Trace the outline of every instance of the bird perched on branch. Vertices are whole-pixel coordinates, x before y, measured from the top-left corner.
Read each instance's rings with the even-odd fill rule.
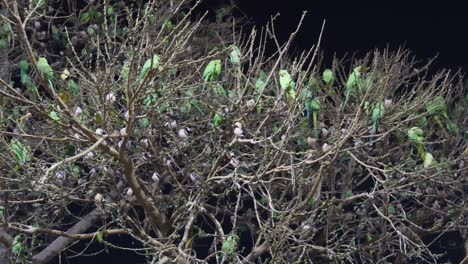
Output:
[[[293,104],[296,98],[295,84],[290,75],[286,70],[281,70],[279,71],[280,79],[280,84],[282,91],[286,91],[285,92],[286,99],[289,105]]]
[[[38,60],[38,69],[44,78],[48,83],[52,93],[55,98],[56,94],[52,80],[53,82],[54,78],[54,71],[52,67],[49,64],[46,58],[42,57],[41,56]]]

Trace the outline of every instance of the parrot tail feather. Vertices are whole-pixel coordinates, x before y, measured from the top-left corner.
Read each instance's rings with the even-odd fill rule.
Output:
[[[48,80],[49,85],[51,90],[54,97],[56,96],[56,94],[53,84],[51,80]]]

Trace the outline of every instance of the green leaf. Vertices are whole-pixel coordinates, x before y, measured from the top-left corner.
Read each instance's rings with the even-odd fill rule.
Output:
[[[6,40],[2,39],[0,39],[0,50],[2,50],[8,48],[8,44]]]
[[[224,88],[221,84],[217,84],[215,87],[215,91],[216,93],[219,97],[226,96],[227,94],[226,90]]]
[[[20,255],[22,253],[23,249],[22,239],[21,235],[18,235],[14,237],[14,240],[12,244],[12,253],[16,255]]]
[[[174,27],[171,21],[169,20],[168,20],[164,23],[163,28],[165,29],[169,32],[171,32],[172,31]]]
[[[108,16],[110,17],[114,15],[114,9],[112,5],[110,5],[108,6],[106,11],[107,15]]]
[[[90,12],[85,12],[81,14],[80,21],[83,24],[85,24],[89,22],[91,18],[91,17],[89,13]]]
[[[456,123],[450,120],[446,120],[446,128],[452,133],[457,134],[459,133],[459,129]]]
[[[52,111],[49,113],[49,117],[53,120],[56,121],[60,120],[60,119],[56,111]]]
[[[67,81],[67,88],[69,89],[73,96],[77,96],[79,93],[79,88],[78,84],[73,80],[71,79]]]
[[[94,27],[90,26],[87,28],[87,33],[90,35],[95,35],[96,32],[95,31]]]
[[[332,83],[334,80],[333,72],[329,69],[327,69],[323,72],[323,76],[322,78],[325,83],[328,84]]]
[[[354,196],[354,193],[352,191],[348,191],[346,192],[345,193],[345,198],[348,198]]]
[[[395,214],[396,212],[396,210],[394,206],[393,205],[389,205],[388,208],[388,213],[391,214]]]
[[[144,128],[149,127],[150,123],[150,120],[147,118],[143,118],[138,121],[140,126]]]
[[[150,106],[156,103],[159,98],[159,97],[158,93],[154,93],[149,95],[145,98],[144,102],[145,106],[149,107]]]

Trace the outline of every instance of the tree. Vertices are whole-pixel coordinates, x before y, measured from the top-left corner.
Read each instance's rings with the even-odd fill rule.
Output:
[[[466,143],[466,85],[460,76],[443,70],[431,77],[426,74],[431,62],[418,68],[408,51],[376,51],[350,63],[334,60],[332,69],[323,69],[317,47],[295,58],[286,55],[296,32],[270,58],[265,55],[266,41],[275,38],[272,23],[258,37],[255,29],[244,41],[234,32],[231,14],[219,11],[216,22],[205,22],[204,16],[198,18],[193,14],[196,4],[183,1],[119,1],[89,2],[85,6],[65,5],[60,1],[2,1],[3,34],[10,64],[10,79],[1,75],[1,157],[2,219],[1,242],[11,248],[11,260],[47,263],[77,239],[112,247],[109,237],[125,235],[139,242],[150,263],[234,263],[273,262],[278,263],[410,261],[421,260],[435,263],[440,256],[429,247],[428,236],[454,230],[461,238],[466,232],[466,166],[468,149]],[[45,76],[38,66],[39,58],[45,58],[55,74]],[[294,84],[282,90],[279,71],[287,73]],[[217,66],[209,78],[204,76],[209,64]],[[356,86],[345,91],[351,75]],[[306,108],[314,114],[312,121],[305,112]]]

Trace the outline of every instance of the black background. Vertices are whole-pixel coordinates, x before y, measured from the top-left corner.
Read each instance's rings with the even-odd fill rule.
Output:
[[[237,5],[247,16],[251,17],[257,26],[264,26],[273,14],[281,13],[279,17],[274,24],[281,41],[286,41],[290,33],[294,31],[303,11],[307,11],[307,16],[293,48],[296,52],[307,49],[317,42],[322,23],[326,20],[321,46],[327,60],[331,61],[334,54],[341,58],[346,52],[361,55],[376,48],[384,49],[388,46],[392,51],[403,45],[411,51],[419,59],[426,61],[438,54],[438,58],[433,65],[433,69],[448,68],[455,70],[461,68],[465,73],[468,68],[468,9],[464,4],[447,1],[379,1],[368,2],[364,1],[296,0],[278,1],[256,0],[240,0]],[[215,4],[220,1],[207,1],[206,5]]]

